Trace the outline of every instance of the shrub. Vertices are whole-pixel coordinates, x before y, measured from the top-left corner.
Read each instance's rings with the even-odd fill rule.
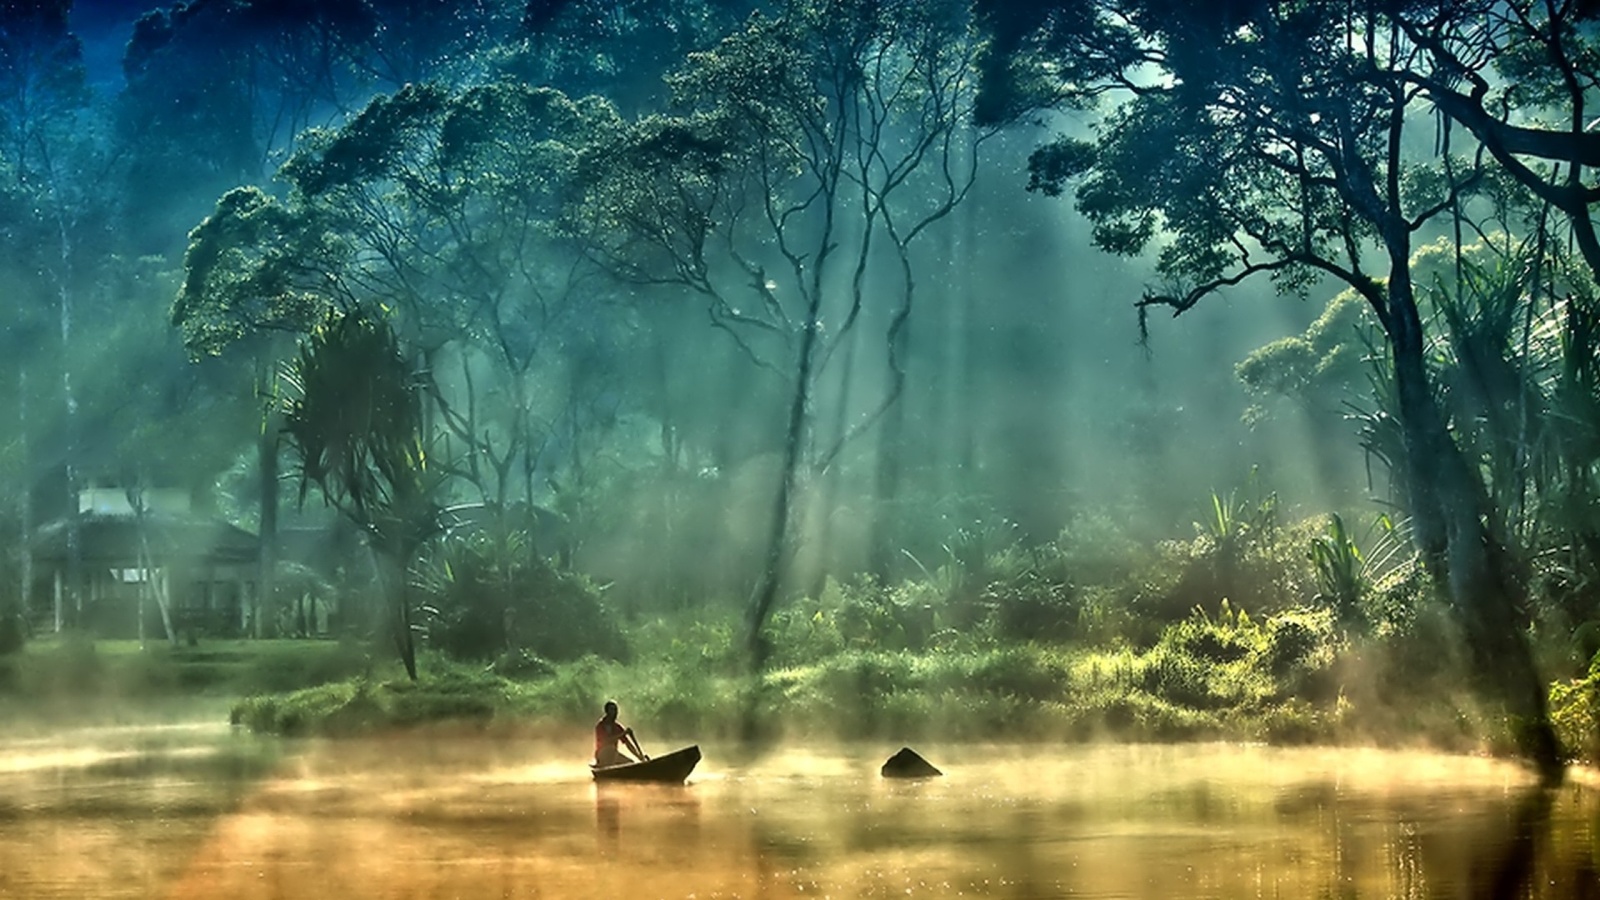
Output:
[[[1032,640],[1063,641],[1076,634],[1080,608],[1075,590],[1066,582],[1052,579],[1035,569],[1030,568],[1011,580],[992,583],[983,593],[984,599],[994,611],[996,632],[1000,637],[1012,640]]]
[[[442,722],[484,723],[510,702],[509,684],[490,674],[454,669],[436,664],[428,668],[438,672],[414,682],[408,680],[380,681],[362,677],[279,695],[255,696],[234,704],[230,719],[255,731],[289,736],[306,735],[349,735]]]
[[[974,691],[1032,701],[1059,699],[1064,693],[1069,675],[1038,645],[1023,644],[982,651],[972,656],[962,675],[967,686]]]
[[[1570,755],[1591,762],[1600,761],[1600,653],[1591,660],[1587,674],[1583,677],[1557,682],[1550,687],[1550,716],[1559,738]]]
[[[1265,625],[1265,661],[1271,673],[1277,677],[1284,677],[1297,668],[1331,662],[1334,636],[1332,610],[1289,610],[1267,618]]]
[[[1212,691],[1210,668],[1202,661],[1168,647],[1157,647],[1144,658],[1138,687],[1146,693],[1177,705],[1197,709],[1212,709],[1223,705],[1220,698]]]
[[[481,533],[448,540],[424,569],[423,588],[430,597],[422,616],[429,645],[456,659],[488,661],[512,650],[524,650],[552,660],[573,659],[591,653],[616,659],[624,653],[623,639],[594,585],[581,575],[558,571],[535,551],[528,535],[514,531],[508,535]]]
[[[1211,663],[1227,663],[1242,659],[1256,652],[1261,645],[1262,631],[1244,611],[1234,608],[1227,600],[1223,600],[1218,617],[1214,620],[1198,606],[1189,618],[1168,627],[1162,635],[1161,642],[1182,655]]]

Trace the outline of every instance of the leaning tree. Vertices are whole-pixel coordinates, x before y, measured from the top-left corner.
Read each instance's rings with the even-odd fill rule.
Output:
[[[1160,0],[1061,1],[1018,10],[1015,5],[988,3],[996,57],[988,68],[990,107],[1002,110],[1041,91],[1121,90],[1123,100],[1103,113],[1092,141],[1064,137],[1038,150],[1030,161],[1033,187],[1055,195],[1075,181],[1078,207],[1090,219],[1099,247],[1131,256],[1155,247],[1157,271],[1167,282],[1138,301],[1139,316],[1164,307],[1176,315],[1246,279],[1264,278],[1291,292],[1328,278],[1354,289],[1377,319],[1389,358],[1404,449],[1400,465],[1420,552],[1454,601],[1486,693],[1501,698],[1522,751],[1552,780],[1561,777],[1560,753],[1548,720],[1545,693],[1519,620],[1526,593],[1511,554],[1488,523],[1497,519],[1480,475],[1449,432],[1423,355],[1427,341],[1410,263],[1419,234],[1447,219],[1482,180],[1483,154],[1446,156],[1441,164],[1417,152],[1417,132],[1432,136],[1434,125],[1415,73],[1437,70],[1437,60],[1381,7],[1324,0],[1293,4],[1233,4],[1214,11]]]

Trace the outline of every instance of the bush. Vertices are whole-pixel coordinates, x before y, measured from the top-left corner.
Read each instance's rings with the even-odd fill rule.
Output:
[[[1563,745],[1571,756],[1593,763],[1600,762],[1600,653],[1591,660],[1588,672],[1584,677],[1557,682],[1550,688],[1550,713],[1552,722]]]
[[[1036,645],[1022,644],[974,653],[961,673],[962,680],[969,689],[975,692],[1034,701],[1060,699],[1065,692],[1069,677],[1066,671],[1042,649]]]
[[[1190,617],[1169,627],[1164,631],[1160,642],[1182,655],[1212,663],[1225,663],[1237,661],[1255,653],[1261,645],[1262,631],[1243,610],[1235,609],[1227,600],[1223,600],[1218,617],[1214,620],[1201,609],[1197,607]]]
[[[1013,640],[1065,641],[1076,633],[1080,609],[1075,589],[1065,582],[1052,579],[1031,568],[1012,581],[992,583],[984,592],[984,598],[994,611],[996,633],[1001,637]]]
[[[250,697],[234,705],[230,720],[259,732],[292,736],[316,734],[334,736],[364,734],[387,729],[408,728],[435,723],[484,723],[512,704],[510,684],[494,675],[447,668],[413,682],[408,680],[378,681],[363,677],[279,695]]]
[[[1265,624],[1265,644],[1263,652],[1268,669],[1276,678],[1288,676],[1298,668],[1324,666],[1331,662],[1335,637],[1332,610],[1302,610],[1285,611],[1268,618]]]
[[[424,569],[423,588],[430,597],[421,616],[429,645],[458,660],[490,661],[516,649],[552,660],[572,660],[589,653],[616,659],[624,654],[625,646],[621,634],[595,586],[583,576],[554,569],[547,560],[534,551],[531,539],[517,531],[508,535],[476,534],[448,540]]]

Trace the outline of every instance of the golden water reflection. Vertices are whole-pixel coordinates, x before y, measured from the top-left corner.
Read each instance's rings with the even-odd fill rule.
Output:
[[[1600,898],[1600,794],[1580,780],[1556,791],[1538,791],[1517,766],[1491,760],[1360,750],[1278,749],[1248,746],[919,747],[948,774],[932,781],[885,782],[876,768],[896,747],[860,745],[744,758],[713,746],[687,786],[592,784],[582,759],[554,755],[550,748],[472,737],[280,743],[209,727],[155,731],[132,728],[0,744],[0,896],[228,898],[889,897],[1099,897]]]

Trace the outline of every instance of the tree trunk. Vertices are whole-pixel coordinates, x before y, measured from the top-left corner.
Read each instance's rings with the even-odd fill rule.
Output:
[[[1486,524],[1487,499],[1481,484],[1450,435],[1434,398],[1424,364],[1421,328],[1407,262],[1408,245],[1391,246],[1392,265],[1388,293],[1391,322],[1389,334],[1406,448],[1406,464],[1415,533],[1426,565],[1448,592],[1465,631],[1473,672],[1477,674],[1480,692],[1501,702],[1521,752],[1533,763],[1546,783],[1558,783],[1564,774],[1559,747],[1549,719],[1544,681],[1539,675],[1516,612],[1526,599],[1506,548],[1493,537]]]
[[[172,622],[167,594],[164,585],[158,584],[154,562],[150,549],[147,531],[146,512],[141,499],[135,507],[140,548],[139,553],[139,563],[142,569],[141,576],[141,597],[147,590],[152,595],[157,605],[169,645],[177,647],[178,641]],[[141,602],[139,613],[141,647],[143,643],[143,607]]]
[[[19,367],[18,410],[18,442],[22,477],[18,499],[18,509],[21,555],[20,565],[18,602],[20,607],[17,613],[27,621],[32,621],[32,586],[34,578],[34,558],[32,550],[34,509],[32,500],[33,482],[29,449],[30,443],[27,367]]]
[[[418,673],[409,604],[408,580],[406,574],[409,557],[391,547],[390,551],[376,553],[380,577],[380,586],[386,607],[383,619],[409,679],[414,682],[418,680]]]
[[[253,623],[253,636],[258,639],[270,636],[265,623],[276,616],[276,574],[278,550],[279,476],[279,437],[274,414],[269,413],[258,439],[258,490],[259,496],[258,569],[255,619]]]
[[[883,423],[875,469],[873,516],[874,524],[871,537],[869,571],[882,583],[886,584],[891,576],[895,551],[905,536],[896,533],[896,526],[903,520],[895,515],[900,500],[905,451],[905,397],[887,409]]]
[[[763,639],[763,631],[781,585],[792,529],[792,509],[799,484],[800,461],[809,422],[810,397],[821,293],[814,292],[810,300],[796,366],[796,375],[789,414],[778,487],[770,522],[767,553],[760,578],[753,593],[747,624],[747,647],[754,672],[759,672],[766,663],[768,649]]]

